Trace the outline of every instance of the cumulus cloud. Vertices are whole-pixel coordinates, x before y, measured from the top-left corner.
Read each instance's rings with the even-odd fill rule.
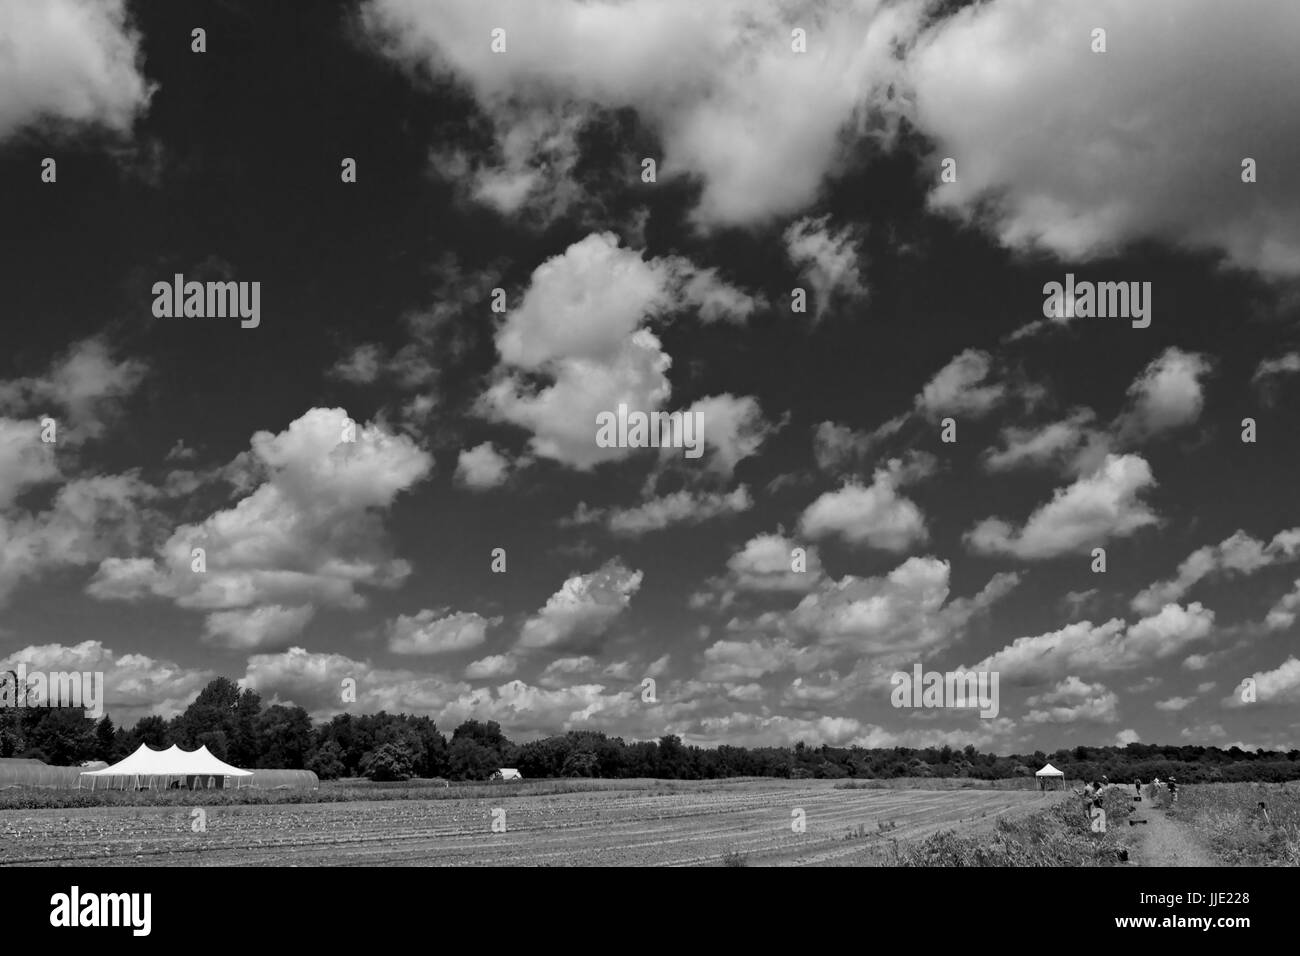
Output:
[[[118,551],[133,551],[147,542],[158,526],[159,516],[147,506],[159,493],[133,473],[69,480],[58,490],[47,510],[29,514],[24,512],[0,513],[0,604],[4,603],[20,583],[60,569],[93,566]]]
[[[929,198],[932,208],[987,223],[1002,243],[1013,248],[1041,247],[1071,261],[1112,254],[1128,243],[1152,239],[1195,250],[1219,251],[1234,265],[1276,277],[1300,275],[1300,191],[1290,177],[1267,178],[1268,172],[1300,166],[1300,144],[1289,90],[1300,86],[1300,68],[1288,39],[1300,31],[1300,8],[1286,0],[1265,0],[1244,17],[1214,0],[1155,0],[1138,4],[1115,0],[1080,5],[1063,0],[1000,0],[965,7],[923,34],[907,60],[915,123],[936,142],[936,156],[958,157],[958,181],[936,185]],[[1261,166],[1257,184],[1243,184],[1241,162],[1248,155]],[[1108,31],[1108,52],[1093,54],[1091,32],[1100,25]],[[1225,151],[1222,144],[1242,144],[1236,152]]]
[[[476,613],[468,612],[451,613],[449,608],[422,610],[415,615],[400,615],[388,625],[388,646],[393,653],[405,655],[427,655],[449,653],[474,649],[485,643],[487,628],[501,623],[501,618],[486,618]]]
[[[818,550],[814,547],[800,545],[785,536],[777,534],[761,534],[748,540],[742,549],[727,560],[728,585],[737,589],[752,591],[773,591],[804,592],[818,584],[823,574]],[[796,562],[794,553],[797,547],[803,551],[803,571],[794,570]]]
[[[950,587],[950,563],[933,557],[911,557],[885,575],[865,578],[848,574],[837,581],[827,580],[801,599],[798,605],[778,622],[789,632],[817,642],[818,647],[833,653],[851,653],[857,660],[868,661],[874,673],[885,673],[899,661],[915,659],[915,655],[961,635],[976,615],[988,610],[1020,582],[1016,574],[997,574],[973,597],[952,598]]]
[[[969,348],[953,359],[926,384],[916,399],[917,409],[928,418],[933,419],[947,415],[965,415],[981,418],[1004,401],[1008,395],[1008,386],[992,377],[992,359],[988,353]]]
[[[474,175],[476,190],[518,209],[525,203],[553,206],[572,194],[572,142],[578,125],[598,111],[631,108],[661,142],[660,180],[683,176],[699,182],[701,190],[694,216],[704,226],[750,224],[797,212],[817,199],[824,177],[841,167],[852,141],[848,135],[888,104],[899,63],[894,48],[916,31],[922,4],[851,0],[800,8],[773,1],[720,0],[702,5],[691,0],[631,0],[619,3],[557,2],[543,8],[524,0],[487,0],[455,10],[434,10],[414,0],[372,0],[363,9],[364,20],[382,52],[412,68],[453,76],[470,90],[493,126],[498,160],[477,168],[465,158],[453,173]],[[809,53],[793,54],[789,36],[796,25],[809,31]],[[494,27],[506,29],[507,54],[494,56],[487,41]]]
[[[975,552],[986,554],[1008,554],[1027,560],[1051,558],[1103,543],[1112,538],[1130,536],[1142,528],[1159,522],[1157,516],[1139,496],[1156,484],[1146,460],[1136,455],[1108,455],[1104,464],[1096,471],[1057,491],[1051,501],[1035,510],[1018,531],[1002,518],[986,518],[965,535],[966,544]]]
[[[469,679],[495,679],[512,676],[518,665],[517,661],[511,654],[497,654],[484,657],[470,663],[465,670],[465,677]]]
[[[1152,613],[1164,604],[1181,599],[1195,584],[1208,577],[1226,575],[1248,575],[1271,565],[1294,560],[1300,556],[1300,527],[1279,532],[1267,544],[1240,530],[1217,545],[1199,548],[1180,564],[1175,577],[1154,583],[1137,594],[1132,601],[1133,608],[1140,613]]]
[[[354,659],[342,654],[314,652],[295,646],[282,652],[255,654],[249,657],[240,685],[257,690],[267,704],[295,704],[307,710],[315,720],[327,720],[342,710],[356,714],[377,712],[431,714],[444,726],[440,716],[448,705],[471,692],[471,685],[461,681],[448,681],[438,676],[405,670],[376,667],[369,661]],[[357,702],[340,704],[340,689],[347,678],[356,682]]]
[[[518,307],[509,313],[495,336],[501,362],[494,380],[480,399],[480,409],[489,416],[530,430],[533,453],[582,470],[635,453],[636,449],[598,446],[596,439],[596,416],[626,403],[629,409],[646,413],[663,408],[672,391],[666,373],[673,363],[647,324],[678,308],[692,306],[716,316],[720,307],[719,282],[676,256],[646,260],[641,253],[620,246],[614,233],[589,235],[537,267]],[[705,413],[706,453],[711,467],[729,474],[736,461],[755,451],[767,431],[754,399],[723,395],[697,401],[691,410]]]
[[[201,522],[179,526],[152,557],[104,559],[87,591],[100,599],[138,600],[150,596],[166,598],[180,606],[214,612],[312,606],[361,607],[367,602],[358,587],[395,587],[409,576],[410,564],[391,555],[381,515],[399,495],[425,478],[432,467],[432,457],[407,436],[390,433],[379,425],[355,426],[355,442],[342,439],[351,420],[343,409],[311,409],[279,434],[263,431],[253,435],[246,465],[261,483],[232,507],[214,513]],[[231,617],[209,624],[209,633],[228,635]],[[206,570],[194,571],[194,548],[203,548]],[[290,620],[272,610],[247,621]],[[258,632],[255,626],[236,642],[246,646]],[[280,627],[265,633],[283,635]]]
[[[456,479],[465,486],[477,490],[484,490],[500,486],[506,480],[510,465],[509,460],[494,448],[492,442],[485,442],[471,449],[462,450],[459,455],[456,472]]]
[[[924,515],[915,503],[898,492],[899,486],[907,477],[902,460],[894,459],[884,468],[877,470],[870,487],[851,481],[839,489],[822,495],[805,509],[799,523],[800,532],[812,538],[836,536],[853,545],[862,545],[899,552],[928,539]]]
[[[40,3],[6,0],[0,3],[0,35],[6,39],[0,46],[0,140],[42,120],[91,124],[126,133],[147,105],[152,90],[140,70],[140,36],[130,25],[125,0],[50,0]]]
[[[205,620],[205,638],[211,642],[238,649],[270,648],[287,645],[298,638],[315,613],[314,606],[285,607],[278,605],[266,605],[252,608],[213,612]]]
[[[704,440],[703,462],[710,472],[729,479],[739,462],[757,454],[766,440],[777,428],[764,418],[758,400],[749,396],[739,397],[726,393],[697,400],[688,407],[686,414],[699,416],[702,425]]]
[[[1293,584],[1293,589],[1277,601],[1267,614],[1264,625],[1270,630],[1284,630],[1290,628],[1295,622],[1300,611],[1300,579]]]
[[[572,575],[538,612],[524,623],[518,645],[523,648],[544,648],[586,646],[599,642],[615,619],[626,609],[641,586],[643,573],[629,569],[617,560],[611,560],[594,572]]]
[[[1287,660],[1271,671],[1258,672],[1252,675],[1255,699],[1251,701],[1244,699],[1247,685],[1244,679],[1223,702],[1224,706],[1232,708],[1250,707],[1262,705],[1277,705],[1292,706],[1300,702],[1300,660],[1290,655]]]
[[[71,645],[57,644],[30,645],[0,658],[0,670],[15,669],[20,662],[30,671],[67,671],[104,673],[104,708],[119,726],[128,725],[153,712],[168,719],[182,712],[214,674],[206,669],[184,667],[173,662],[137,653],[120,653],[93,639]]]
[[[1185,606],[1169,604],[1153,615],[1143,618],[1131,625],[1116,617],[1099,625],[1087,620],[1045,634],[1020,638],[968,669],[998,671],[1004,680],[1025,683],[1059,680],[1068,675],[1089,675],[1128,670],[1183,654],[1188,647],[1210,635],[1214,624],[1214,612],[1197,603]]]
[[[1112,723],[1118,721],[1118,696],[1100,683],[1090,684],[1072,676],[1055,685],[1050,691],[1029,697],[1025,704],[1033,709],[1024,714],[1023,720],[1026,724],[1091,722]]]
[[[1211,371],[1212,365],[1206,357],[1171,347],[1150,363],[1128,389],[1131,407],[1118,419],[1113,428],[1119,441],[1130,441],[1148,437],[1196,422],[1204,406],[1202,379]]]

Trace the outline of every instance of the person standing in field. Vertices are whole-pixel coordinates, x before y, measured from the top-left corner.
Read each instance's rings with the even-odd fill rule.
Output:
[[[1177,799],[1177,785],[1175,777],[1171,776],[1168,782],[1168,788],[1170,796],[1170,800],[1171,804],[1176,803]]]

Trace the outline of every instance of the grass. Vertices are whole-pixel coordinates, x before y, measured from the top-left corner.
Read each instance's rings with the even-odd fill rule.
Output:
[[[1226,784],[1200,784],[1182,789],[1176,804],[1163,803],[1170,817],[1190,827],[1218,857],[1230,865],[1273,866],[1300,866],[1300,786],[1289,784],[1240,783]]]
[[[998,820],[991,834],[964,836],[952,830],[942,831],[914,844],[891,843],[885,865],[913,867],[984,866],[1048,867],[1065,866],[1117,866],[1128,838],[1121,825],[1131,813],[1133,804],[1127,794],[1115,790],[1106,793],[1103,798],[1108,824],[1106,833],[1092,833],[1088,809],[1081,799],[1068,799],[1045,810],[1009,820]]]
[[[13,787],[0,790],[0,809],[84,808],[106,806],[212,806],[312,804],[360,801],[494,799],[600,791],[626,791],[652,795],[680,792],[683,785],[677,781],[638,779],[571,779],[484,783],[462,782],[445,786],[442,780],[416,780],[379,783],[361,779],[325,781],[316,790],[294,789],[185,790],[97,791]]]
[[[897,778],[866,778],[842,780],[834,785],[834,789],[845,790],[896,790],[900,789],[948,791],[955,790],[1037,790],[1038,786],[1035,780],[1027,778],[1011,778],[992,780],[969,778],[946,778],[901,777]]]

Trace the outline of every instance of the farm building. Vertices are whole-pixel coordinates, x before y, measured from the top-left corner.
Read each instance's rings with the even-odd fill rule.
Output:
[[[519,770],[512,768],[502,768],[495,772],[490,779],[494,780],[517,781],[522,781],[523,777]]]

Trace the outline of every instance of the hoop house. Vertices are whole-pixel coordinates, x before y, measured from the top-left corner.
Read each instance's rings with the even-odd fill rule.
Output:
[[[254,788],[265,789],[316,789],[319,785],[319,778],[314,772],[303,770],[271,769],[255,769],[253,773],[251,784]]]

